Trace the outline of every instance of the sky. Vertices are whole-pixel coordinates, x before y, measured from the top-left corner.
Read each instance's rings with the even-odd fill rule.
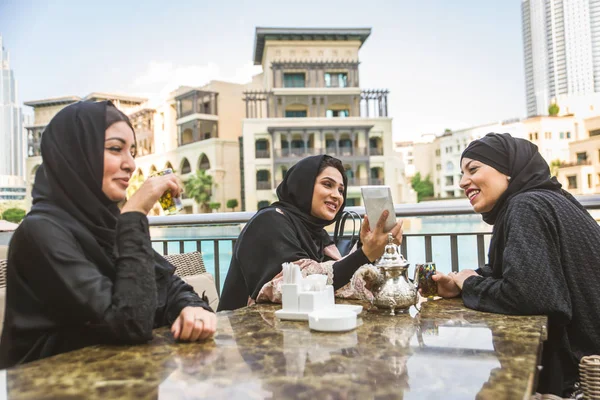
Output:
[[[113,1],[92,2],[77,0],[0,0],[0,30],[18,85],[19,102],[62,96],[84,96],[92,92],[116,92],[159,99],[180,85],[199,86],[213,79],[245,83],[262,68],[252,64],[255,27],[370,27],[372,32],[360,51],[360,84],[363,89],[389,89],[389,114],[393,119],[393,133],[395,141],[418,140],[421,134],[435,133],[526,116],[520,0],[404,0],[336,1],[239,0],[205,1]],[[23,107],[27,114],[33,111],[28,107]]]

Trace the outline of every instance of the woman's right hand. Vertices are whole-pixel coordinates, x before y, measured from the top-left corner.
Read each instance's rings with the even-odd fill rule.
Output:
[[[152,177],[146,180],[141,186],[126,203],[122,208],[121,213],[130,212],[140,212],[147,215],[158,200],[167,190],[171,190],[173,197],[179,197],[183,190],[180,185],[178,177],[174,174],[169,174],[165,175]]]
[[[447,275],[437,271],[431,278],[437,283],[437,294],[442,297],[447,298],[451,298],[459,296],[461,294],[461,290],[454,280],[451,275]]]
[[[400,245],[402,241],[402,220],[398,221],[392,229],[388,232],[384,232],[384,226],[389,213],[386,209],[380,217],[374,229],[371,229],[368,218],[365,214],[360,233],[360,237],[362,244],[362,251],[369,260],[371,262],[373,262],[382,256],[388,241],[389,234],[393,235],[395,244]]]

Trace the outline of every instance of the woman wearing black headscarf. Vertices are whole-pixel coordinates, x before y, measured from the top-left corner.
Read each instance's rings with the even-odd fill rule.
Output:
[[[347,284],[356,270],[363,265],[375,260],[382,255],[389,235],[382,230],[387,213],[383,214],[372,231],[366,216],[360,234],[362,247],[343,259],[324,228],[334,222],[343,212],[346,197],[347,179],[341,161],[327,155],[305,157],[291,168],[277,189],[279,201],[259,211],[248,223],[241,233],[237,241],[219,304],[219,310],[230,310],[244,307],[255,302],[281,302],[282,263],[293,262],[299,265],[304,276],[314,274],[328,274],[328,282],[336,290]],[[390,231],[398,245],[402,240],[401,221]]]
[[[578,363],[582,356],[600,353],[600,267],[600,226],[572,195],[562,189],[556,178],[550,176],[549,168],[533,143],[504,134],[490,134],[472,142],[462,154],[461,167],[463,174],[460,184],[476,212],[481,213],[485,222],[494,225],[489,252],[489,264],[475,271],[463,270],[456,274],[436,274],[440,294],[446,297],[456,296],[462,291],[462,298],[467,307],[478,310],[506,314],[547,315],[549,319],[548,338],[544,344],[538,392],[568,397],[572,391],[578,375]]]
[[[152,328],[169,325],[176,339],[193,341],[214,334],[216,319],[208,304],[197,295],[190,286],[173,274],[174,267],[152,250],[146,214],[168,188],[177,196],[181,190],[173,174],[147,180],[120,211],[116,204],[124,199],[129,178],[135,169],[135,136],[129,120],[109,102],[80,102],[64,108],[52,119],[43,134],[41,145],[43,163],[37,171],[33,191],[33,207],[14,234],[9,247],[7,278],[6,311],[0,346],[0,367],[4,368],[99,343],[130,344],[144,343],[152,339]]]

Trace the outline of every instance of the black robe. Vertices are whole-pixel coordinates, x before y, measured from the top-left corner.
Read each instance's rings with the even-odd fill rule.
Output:
[[[279,201],[258,212],[243,229],[233,250],[232,258],[219,304],[219,310],[230,310],[247,306],[249,298],[256,299],[262,287],[282,271],[282,263],[308,259],[320,262],[326,261],[325,248],[333,243],[324,227],[331,224],[342,215],[344,206],[340,207],[334,220],[327,221],[316,218],[310,214],[315,181],[319,173],[319,165],[329,155],[305,157],[291,168],[277,189]],[[370,262],[359,248],[356,252],[333,264],[333,287],[337,289],[347,284],[355,271],[361,266]],[[342,174],[346,186],[347,178]],[[346,191],[345,187],[343,196],[345,201]]]
[[[462,297],[466,306],[477,310],[507,314],[547,315],[549,319],[548,338],[544,345],[538,392],[565,396],[569,395],[577,378],[579,360],[583,355],[600,354],[600,265],[600,226],[573,196],[561,189],[560,183],[551,175],[547,164],[533,143],[507,134],[489,134],[481,139],[472,142],[463,153],[463,157],[475,159],[493,167],[510,177],[508,187],[489,212],[483,213],[483,221],[494,225],[489,252],[489,265],[477,271],[481,276],[468,277],[463,284]]]
[[[37,172],[33,190],[33,207],[14,234],[9,246],[5,319],[0,344],[0,369],[99,343],[129,344],[142,343],[152,339],[152,328],[172,323],[185,306],[197,306],[210,310],[209,305],[178,277],[173,275],[174,267],[152,249],[146,216],[136,212],[121,214],[117,206],[104,195],[102,188],[105,132],[108,120],[107,107],[113,107],[109,102],[90,103],[80,102],[62,109],[53,119],[44,132],[41,143],[43,162]]]

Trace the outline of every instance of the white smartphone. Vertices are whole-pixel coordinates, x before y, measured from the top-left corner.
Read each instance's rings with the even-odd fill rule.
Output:
[[[361,189],[363,200],[371,228],[374,228],[384,210],[388,210],[389,214],[385,222],[384,231],[387,232],[391,230],[396,224],[396,219],[393,201],[391,194],[391,190],[389,186],[363,186]]]

